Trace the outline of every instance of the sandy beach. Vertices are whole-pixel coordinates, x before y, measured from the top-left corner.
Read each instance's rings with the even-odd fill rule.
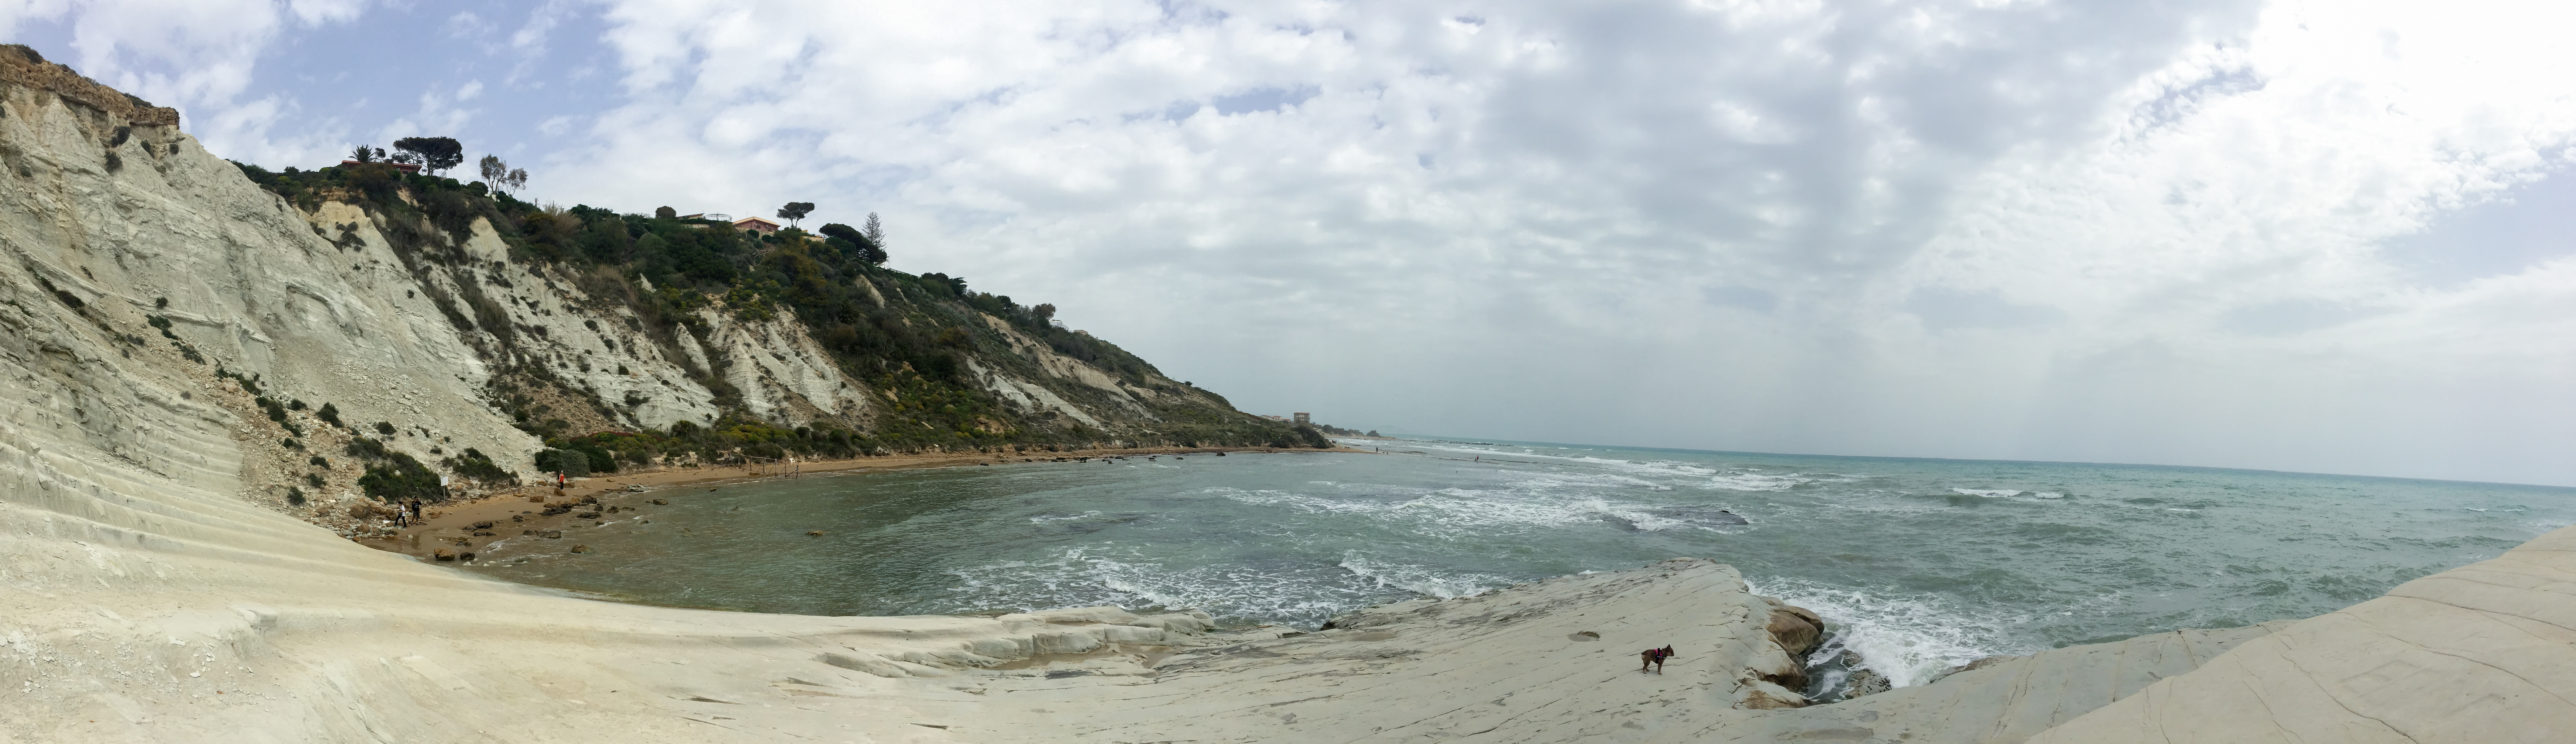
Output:
[[[570,534],[585,526],[595,527],[613,519],[648,518],[656,500],[682,499],[739,484],[782,478],[960,467],[1004,466],[1040,462],[1106,462],[1132,458],[1179,458],[1236,454],[1287,454],[1332,453],[1377,454],[1370,450],[1339,447],[1328,449],[1147,447],[1039,453],[925,453],[800,462],[763,468],[736,466],[662,468],[572,479],[565,487],[533,483],[425,506],[423,520],[396,529],[385,523],[381,531],[352,538],[358,544],[434,562],[443,551],[454,561],[499,538],[553,532]],[[581,507],[546,515],[548,503]],[[580,543],[577,539],[566,539],[564,549]]]

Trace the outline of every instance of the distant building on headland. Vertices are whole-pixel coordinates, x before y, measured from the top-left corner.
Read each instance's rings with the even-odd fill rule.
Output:
[[[1310,426],[1312,422],[1310,414],[1305,412],[1292,413],[1294,424],[1300,426]]]
[[[764,218],[748,217],[736,220],[726,213],[697,213],[677,216],[677,219],[688,220],[703,220],[729,223],[735,230],[755,232],[766,234],[776,232],[781,228],[778,223]]]

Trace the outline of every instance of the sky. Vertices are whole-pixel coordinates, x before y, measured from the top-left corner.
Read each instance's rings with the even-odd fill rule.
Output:
[[[1324,423],[1396,433],[1761,452],[2143,463],[2576,485],[2576,124],[2576,47],[2558,38],[2576,7],[2549,3],[1863,1],[1529,2],[368,2],[361,0],[21,0],[0,3],[0,33],[101,81],[182,111],[183,127],[219,155],[272,168],[332,165],[354,145],[444,134],[529,171],[532,199],[619,209],[767,215],[786,201],[815,202],[825,223],[882,214],[895,269],[966,276],[973,288],[1061,307],[1061,317],[1255,413],[1311,412]]]

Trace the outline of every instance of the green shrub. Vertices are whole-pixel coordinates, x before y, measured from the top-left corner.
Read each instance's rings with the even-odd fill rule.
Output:
[[[390,459],[394,453],[387,448],[379,441],[361,436],[352,438],[347,447],[347,454],[370,462]]]
[[[469,447],[461,455],[443,460],[442,465],[461,476],[490,485],[515,485],[520,481],[515,473],[500,467],[487,456]]]
[[[341,421],[338,409],[333,404],[325,402],[316,414],[317,418],[334,426],[346,427]]]
[[[559,473],[566,477],[577,477],[586,475],[590,472],[588,456],[583,452],[574,450],[546,449],[535,454],[534,463],[538,471]]]
[[[380,464],[371,464],[357,483],[368,496],[381,500],[390,501],[417,498],[432,501],[444,500],[447,492],[440,486],[439,477],[406,453],[393,452]]]

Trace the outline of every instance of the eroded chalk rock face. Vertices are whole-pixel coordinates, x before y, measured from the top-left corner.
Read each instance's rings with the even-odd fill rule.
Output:
[[[2576,528],[2560,528],[2496,558],[2401,584],[2382,597],[2282,627],[2276,632],[2238,645],[2191,673],[2172,677],[2030,740],[2037,743],[2211,741],[2455,742],[2564,742],[2576,728]]]
[[[1767,630],[1783,647],[1787,652],[1801,658],[1820,641],[1825,622],[1813,612],[1804,608],[1788,605],[1775,598],[1761,596],[1771,607],[1770,616],[1767,622]]]
[[[1935,682],[1961,672],[1982,669],[2011,661],[2020,657],[2009,655],[1992,655],[1973,660],[1966,664],[1950,667],[1934,674],[1927,682]]]
[[[2289,625],[2279,621],[2246,628],[2179,631],[2141,636],[2120,642],[2067,647],[2019,657],[1997,657],[1978,668],[1962,670],[1936,682],[1865,694],[1859,689],[1848,690],[1842,702],[1716,722],[1654,739],[1673,742],[1902,741],[1911,744],[1968,744],[1988,742],[2018,742],[2141,691],[2163,679],[2187,673],[2230,649]],[[1854,686],[1862,684],[1869,670],[1861,670],[1851,679]]]
[[[997,679],[989,689],[1007,690],[1016,707],[1083,711],[1078,729],[1107,740],[1394,740],[1448,737],[1509,728],[1515,741],[1571,741],[1600,736],[1606,728],[1637,734],[1701,717],[1807,705],[1806,699],[1772,678],[1797,679],[1801,665],[1769,632],[1773,604],[1751,594],[1733,568],[1703,560],[1677,558],[1632,571],[1561,577],[1461,599],[1400,602],[1344,614],[1321,632],[1210,633],[1205,639],[1234,638],[1227,646],[1177,645],[1151,668],[1155,689],[1190,690],[1186,695],[1103,693],[1098,685],[1141,683],[1113,677],[1085,685],[1041,677]],[[972,735],[995,741],[1048,741],[1063,737],[1060,719],[995,709]],[[1006,623],[1030,620],[1105,622],[1104,644],[1124,625],[1141,628],[1151,621],[1122,620],[1086,609],[1001,616]],[[1638,651],[1670,645],[1677,653],[1659,674],[1638,671]]]

